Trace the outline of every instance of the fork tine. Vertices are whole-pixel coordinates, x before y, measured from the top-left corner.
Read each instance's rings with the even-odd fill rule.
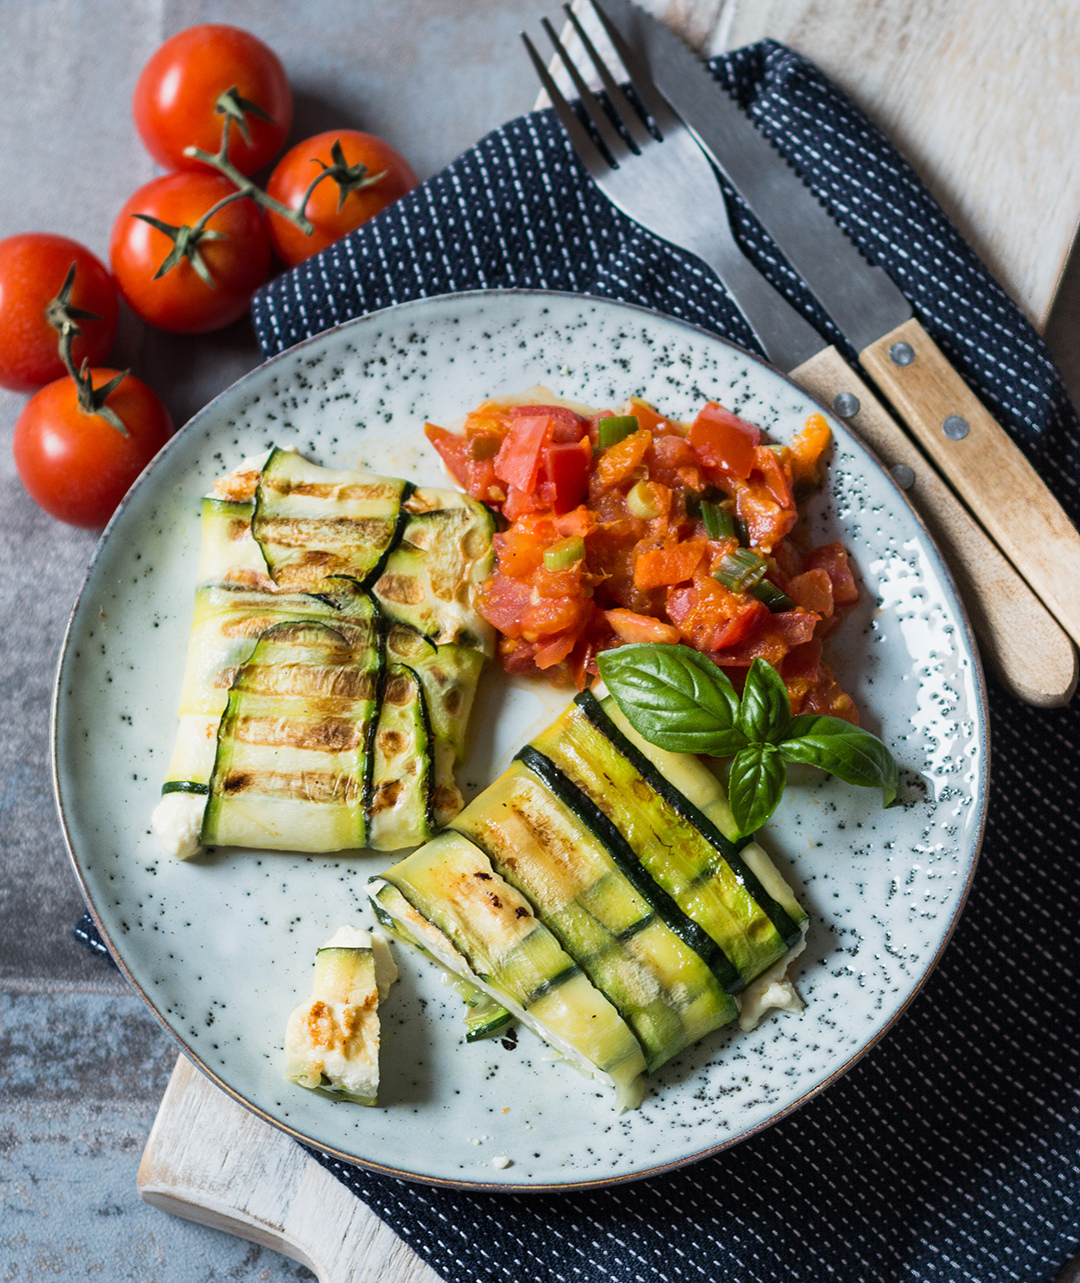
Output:
[[[639,150],[653,141],[639,112],[615,79],[607,65],[603,60],[570,4],[564,4],[563,9],[599,76],[614,110]]]
[[[600,103],[588,86],[547,18],[542,18],[541,23],[571,79],[583,105],[606,148],[616,164],[631,154],[627,145],[613,125]]]
[[[663,136],[673,126],[678,126],[678,119],[655,85],[647,67],[631,48],[619,30],[604,11],[598,0],[588,0],[603,27],[630,78],[631,83]]]
[[[575,150],[589,172],[595,177],[610,169],[610,165],[561,92],[527,34],[522,32],[521,37],[544,89],[550,98],[557,115]]]

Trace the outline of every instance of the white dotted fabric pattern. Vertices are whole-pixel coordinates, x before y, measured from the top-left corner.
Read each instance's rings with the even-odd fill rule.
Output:
[[[1080,1239],[1080,1039],[1078,1035],[1076,871],[1080,836],[1080,719],[1075,708],[1048,712],[1025,708],[991,685],[994,768],[988,832],[971,899],[942,963],[902,1021],[846,1077],[796,1115],[728,1152],[642,1184],[559,1194],[480,1194],[397,1182],[316,1155],[451,1283],[481,1280],[757,1283],[898,1280],[1050,1283]],[[511,121],[375,221],[267,287],[253,304],[257,332],[268,355],[353,316],[401,301],[468,288],[529,286],[598,294],[638,303],[702,324],[749,346],[751,339],[720,287],[688,259],[639,230],[594,191],[549,112]],[[714,70],[867,254],[891,273],[928,329],[1031,456],[1075,517],[1080,483],[1080,428],[1040,339],[987,274],[891,144],[816,69],[782,46],[767,42],[715,61]],[[737,233],[756,264],[830,340],[840,340],[752,217],[731,199]]]

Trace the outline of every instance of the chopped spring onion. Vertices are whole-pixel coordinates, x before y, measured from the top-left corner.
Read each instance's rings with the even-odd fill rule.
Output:
[[[626,497],[627,507],[634,516],[646,520],[651,520],[661,515],[661,509],[656,500],[656,495],[650,483],[646,481],[639,481],[631,488]]]
[[[724,556],[713,573],[713,577],[725,587],[734,592],[742,592],[750,590],[761,582],[767,570],[767,562],[751,549],[741,548]]]
[[[701,504],[701,515],[705,525],[708,537],[713,540],[720,540],[735,537],[735,519],[729,511],[718,504],[704,501]]]
[[[750,543],[749,529],[745,520],[736,516],[734,519],[735,534],[738,539],[740,544],[744,547],[749,547]]]
[[[598,420],[598,432],[599,446],[603,449],[608,449],[639,430],[639,422],[637,416],[614,416]]]
[[[767,606],[772,613],[778,613],[795,609],[796,603],[783,591],[769,581],[764,579],[749,589],[750,594]]]
[[[556,571],[566,569],[585,557],[585,549],[584,540],[579,536],[574,536],[562,540],[555,543],[545,550],[543,557],[545,567],[550,571]]]

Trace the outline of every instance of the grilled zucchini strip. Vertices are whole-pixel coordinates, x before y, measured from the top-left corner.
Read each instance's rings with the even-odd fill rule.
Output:
[[[307,621],[279,623],[262,634],[249,660],[237,673],[218,732],[217,751],[201,835],[205,843],[302,851],[329,851],[362,847],[368,840],[368,800],[382,651],[374,612],[364,629]]]
[[[265,463],[258,482],[251,525],[253,535],[262,551],[267,569],[276,584],[299,591],[317,591],[326,577],[343,573],[362,581],[379,567],[389,550],[399,540],[402,503],[412,488],[406,481],[349,470],[332,470],[316,465],[295,452],[275,448]]]
[[[465,837],[447,831],[373,881],[375,899],[385,912],[405,926],[442,964],[489,993],[494,1000],[532,1028],[575,1066],[615,1088],[621,1105],[631,1107],[638,1102],[645,1061],[635,1036],[618,1012],[534,914],[530,903],[498,874],[485,854]]]
[[[703,958],[668,925],[655,906],[630,878],[617,857],[534,771],[518,761],[454,820],[452,825],[485,851],[500,874],[526,897],[539,918],[617,1009],[640,1041],[650,1073],[685,1047],[737,1016],[737,1006]]]

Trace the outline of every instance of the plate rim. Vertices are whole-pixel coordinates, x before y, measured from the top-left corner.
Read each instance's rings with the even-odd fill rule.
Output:
[[[238,1104],[303,1146],[361,1170],[433,1187],[489,1193],[555,1193],[614,1187],[660,1176],[716,1155],[753,1138],[797,1112],[845,1075],[894,1028],[933,974],[956,929],[967,902],[981,854],[987,823],[991,752],[988,696],[985,672],[969,615],[953,576],[923,518],[902,490],[896,492],[922,531],[941,577],[951,592],[955,615],[971,656],[979,731],[984,750],[976,801],[979,819],[970,862],[953,912],[940,943],[911,992],[881,1028],[834,1071],[795,1100],[748,1129],[690,1154],[634,1172],[579,1181],[518,1183],[456,1179],[407,1171],[313,1141],[297,1128],[277,1119],[221,1079],[169,1024],[147,992],[137,983],[110,935],[92,899],[75,851],[65,809],[59,767],[58,738],[63,676],[77,616],[111,532],[137,491],[144,487],[178,440],[211,416],[219,402],[278,363],[335,334],[437,303],[505,297],[543,300],[553,298],[632,312],[678,326],[709,341],[720,343],[771,372],[822,409],[887,477],[889,472],[866,443],[824,403],[767,360],[714,331],[681,318],[637,304],[591,294],[526,287],[462,290],[426,295],[361,314],[308,337],[262,361],[218,393],[179,428],[137,478],[103,530],[93,550],[69,614],[59,652],[50,706],[49,742],[51,779],[64,845],[87,908],[119,971],[187,1059]]]

